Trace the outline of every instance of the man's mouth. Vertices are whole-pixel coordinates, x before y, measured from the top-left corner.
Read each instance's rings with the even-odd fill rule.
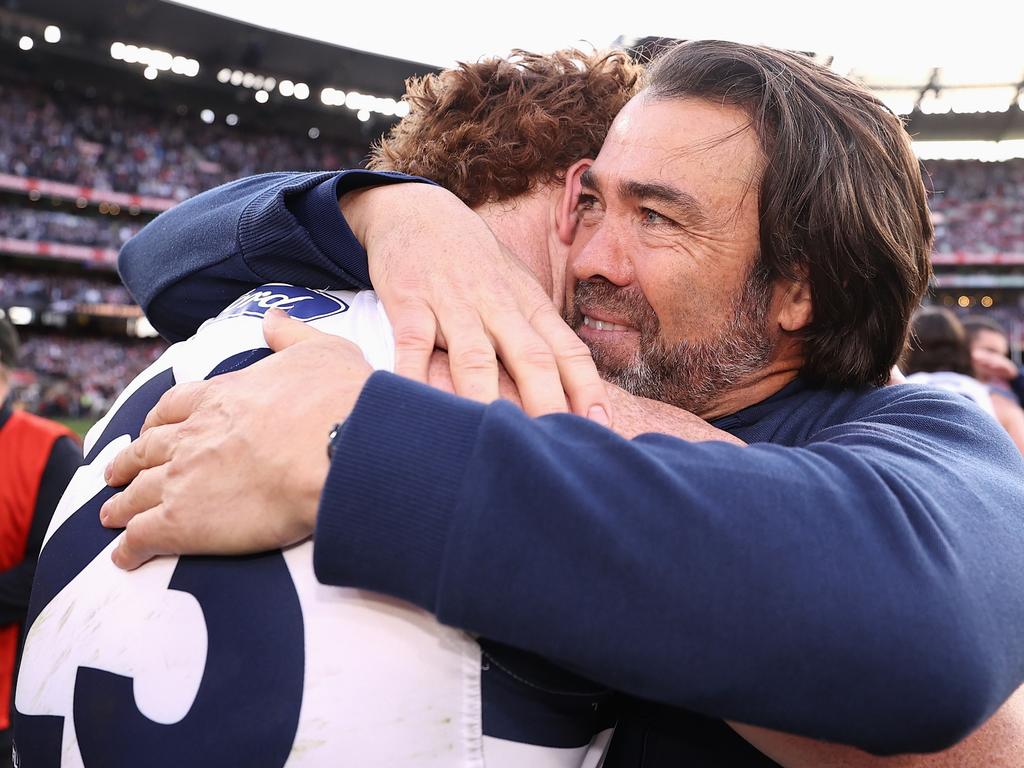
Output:
[[[600,331],[637,332],[635,327],[606,320],[598,319],[587,314],[583,314],[582,325],[590,329]]]

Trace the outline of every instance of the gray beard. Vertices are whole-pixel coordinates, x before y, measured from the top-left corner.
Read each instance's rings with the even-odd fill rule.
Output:
[[[603,279],[580,281],[575,286],[573,307],[568,322],[576,330],[582,325],[582,304],[612,309],[640,331],[639,349],[633,360],[625,365],[597,345],[590,348],[601,377],[634,395],[664,402],[697,414],[703,413],[724,394],[739,387],[753,374],[763,369],[770,360],[774,345],[768,320],[772,294],[772,281],[757,264],[745,282],[724,323],[699,340],[685,340],[672,345],[665,344],[657,316],[641,292],[634,288],[619,288]]]

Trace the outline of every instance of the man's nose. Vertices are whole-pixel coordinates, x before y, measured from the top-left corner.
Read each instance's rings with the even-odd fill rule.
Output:
[[[629,256],[630,248],[621,234],[616,232],[616,228],[605,221],[598,225],[587,243],[574,257],[570,266],[575,279],[584,280],[601,277],[618,286],[626,286],[634,281],[634,272],[632,260]]]

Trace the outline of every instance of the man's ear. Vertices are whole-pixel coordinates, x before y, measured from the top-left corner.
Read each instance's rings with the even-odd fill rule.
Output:
[[[578,218],[576,210],[581,190],[580,175],[594,163],[593,159],[586,158],[576,162],[566,172],[564,190],[556,212],[556,229],[559,238],[564,245],[571,245],[574,239]]]
[[[805,278],[796,281],[783,283],[783,295],[781,300],[777,319],[781,329],[788,332],[795,332],[807,326],[813,320],[813,309],[809,281]]]

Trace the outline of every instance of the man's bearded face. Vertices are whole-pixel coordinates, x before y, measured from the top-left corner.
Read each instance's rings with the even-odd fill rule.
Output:
[[[747,278],[728,315],[700,339],[687,339],[670,344],[665,342],[657,315],[637,286],[619,287],[601,278],[576,281],[572,304],[566,311],[568,323],[577,331],[586,323],[594,323],[584,315],[583,308],[599,308],[612,316],[629,321],[625,324],[639,332],[639,343],[628,360],[623,360],[620,348],[612,349],[584,334],[598,369],[606,380],[635,395],[665,402],[698,414],[704,412],[724,393],[736,387],[768,363],[773,347],[769,318],[772,295],[772,282],[757,265]]]

